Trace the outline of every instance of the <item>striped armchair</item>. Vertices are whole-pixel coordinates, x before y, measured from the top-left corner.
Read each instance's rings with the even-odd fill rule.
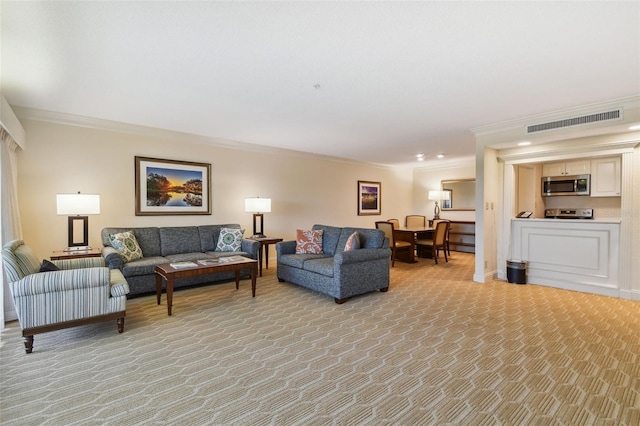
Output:
[[[115,319],[120,333],[124,331],[126,296],[129,292],[129,287],[120,270],[111,270],[106,267],[104,258],[87,258],[52,261],[59,271],[40,272],[41,263],[30,248],[21,240],[14,240],[4,245],[2,249],[3,262],[24,340],[26,353],[32,353],[34,335],[46,332],[92,323]]]

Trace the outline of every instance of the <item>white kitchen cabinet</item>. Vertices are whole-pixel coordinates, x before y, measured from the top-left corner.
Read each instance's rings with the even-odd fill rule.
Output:
[[[614,157],[607,157],[592,159],[591,162],[591,197],[615,197],[621,195],[621,159],[618,155]]]
[[[543,164],[543,176],[557,176],[574,175],[589,174],[591,169],[591,164],[590,160],[587,159],[583,160],[576,160],[559,162],[547,163]]]

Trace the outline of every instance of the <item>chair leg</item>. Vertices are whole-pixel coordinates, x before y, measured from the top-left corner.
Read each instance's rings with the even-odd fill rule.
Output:
[[[124,329],[124,326],[125,318],[123,317],[117,319],[117,325],[118,331],[119,333],[123,333]]]
[[[434,259],[436,265],[438,262],[438,253],[437,249],[435,245],[435,241],[434,240],[434,245],[432,247],[432,255]]]
[[[28,354],[32,353],[33,349],[34,336],[32,335],[25,335],[27,336],[23,336],[23,340],[25,348],[26,353]]]
[[[396,249],[394,249],[396,248],[392,249],[392,267],[394,267],[395,263],[396,253]]]

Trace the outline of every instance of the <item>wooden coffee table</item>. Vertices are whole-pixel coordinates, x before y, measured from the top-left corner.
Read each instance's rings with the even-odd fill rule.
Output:
[[[168,263],[155,266],[157,302],[159,306],[161,302],[162,286],[162,280],[166,280],[166,291],[168,315],[172,316],[172,304],[173,298],[174,280],[182,278],[219,273],[229,271],[234,271],[235,275],[236,289],[239,289],[240,271],[244,269],[250,269],[252,285],[252,296],[255,297],[256,287],[256,278],[258,274],[258,261],[240,256],[233,256],[233,260],[221,261],[216,263],[203,265],[194,260],[194,266],[184,267],[177,268]]]

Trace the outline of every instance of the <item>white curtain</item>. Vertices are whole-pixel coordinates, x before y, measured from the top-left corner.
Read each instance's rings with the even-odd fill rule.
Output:
[[[22,231],[18,203],[17,160],[17,153],[18,145],[4,128],[0,128],[0,200],[1,198],[0,211],[1,224],[0,231],[0,240],[3,246],[8,241],[22,238]],[[4,321],[18,319],[12,302],[2,266],[2,262],[0,262],[0,283],[2,290],[0,293],[0,304],[3,308],[0,312],[0,328],[4,328]]]

